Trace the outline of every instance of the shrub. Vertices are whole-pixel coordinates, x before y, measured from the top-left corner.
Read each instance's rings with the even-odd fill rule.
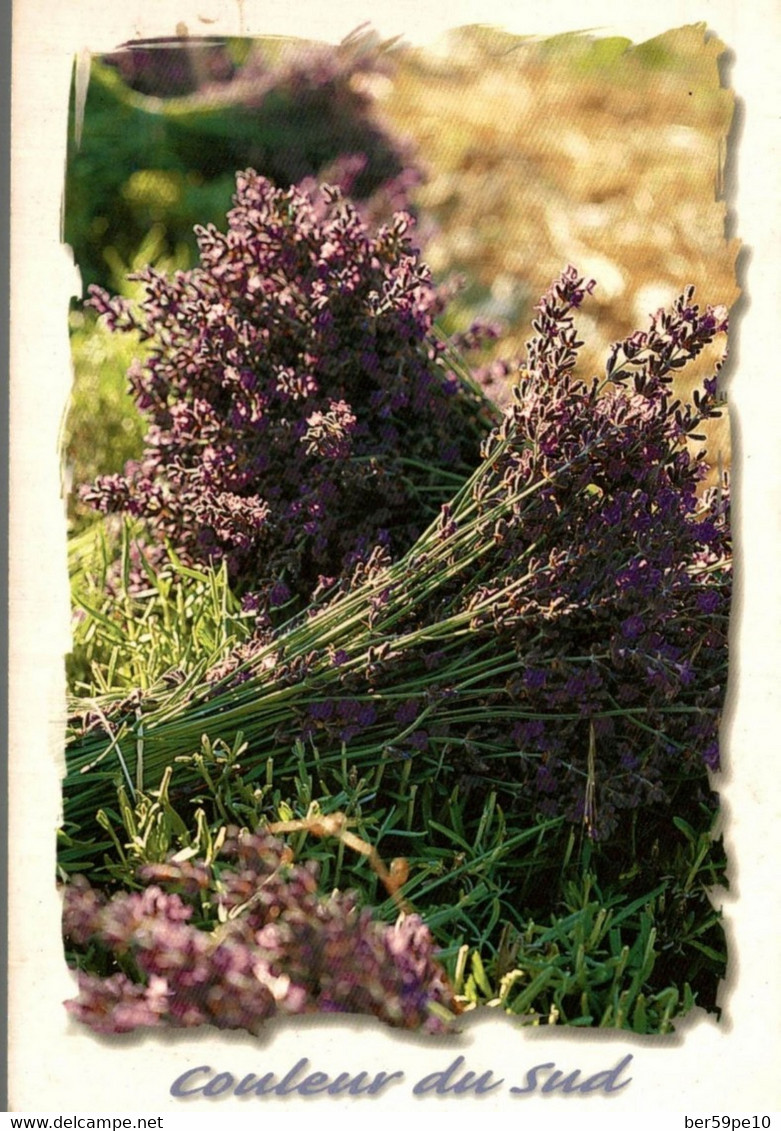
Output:
[[[150,539],[170,543],[185,564],[226,562],[232,584],[251,595],[261,617],[282,605],[290,612],[382,546],[395,556],[407,549],[439,506],[469,474],[492,415],[483,398],[444,364],[444,348],[432,332],[441,299],[408,236],[409,218],[400,213],[374,236],[352,205],[335,189],[279,190],[252,171],[237,175],[237,191],[226,234],[211,226],[198,229],[201,266],[170,278],[150,268],[136,274],[147,288],[140,307],[93,287],[90,302],[114,329],[139,334],[147,344],[146,358],[127,373],[135,400],[149,422],[144,455],[121,475],[102,477],[82,494],[101,511],[122,511],[144,520]]]

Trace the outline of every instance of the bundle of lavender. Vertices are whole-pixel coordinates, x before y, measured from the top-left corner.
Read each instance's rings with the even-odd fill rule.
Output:
[[[137,304],[92,286],[90,302],[112,330],[138,336],[147,343],[146,357],[128,370],[129,389],[148,423],[144,452],[119,475],[106,475],[82,489],[82,497],[99,511],[127,514],[144,523],[148,559],[158,569],[167,544],[185,565],[226,565],[230,581],[266,628],[289,616],[383,545],[396,557],[410,547],[440,506],[467,477],[479,459],[480,443],[497,419],[495,409],[433,331],[445,300],[411,241],[412,218],[402,213],[375,232],[337,188],[310,186],[281,190],[251,170],[237,174],[237,189],[224,233],[211,226],[197,229],[200,266],[170,277],[150,267],[130,278],[144,283],[145,297]]]
[[[241,764],[245,782],[261,780],[270,764],[282,793],[300,771],[301,739],[319,770],[347,762],[359,775],[383,765],[382,788],[397,797],[411,773],[435,784],[444,798],[465,775],[478,776],[501,794],[504,811],[530,823],[539,813],[584,823],[593,839],[609,838],[622,810],[663,801],[668,780],[689,774],[702,779],[719,764],[718,725],[725,690],[731,558],[727,483],[705,492],[701,425],[720,411],[715,374],[682,406],[671,394],[672,377],[728,329],[725,309],[697,307],[691,287],[668,312],[656,313],[648,328],[611,348],[603,380],[584,381],[574,373],[579,345],[573,314],[593,287],[570,267],[541,300],[526,358],[518,370],[514,402],[483,446],[481,463],[410,549],[394,562],[383,545],[363,557],[330,598],[227,662],[203,685],[155,689],[131,702],[79,703],[67,750],[66,821],[84,829],[123,776],[131,789],[154,789],[167,766],[182,758],[180,785],[204,734],[231,742],[240,731],[247,744]]]
[[[395,1027],[444,1032],[460,1009],[444,969],[435,958],[432,936],[417,915],[402,914],[394,925],[378,923],[349,894],[334,892],[327,899],[319,894],[316,867],[294,863],[285,843],[267,834],[255,835],[227,828],[218,868],[191,861],[146,866],[141,870],[142,890],[117,892],[110,899],[81,876],[65,887],[63,933],[74,965],[78,966],[78,996],[65,1004],[75,1018],[101,1033],[123,1033],[139,1028],[212,1026],[256,1032],[272,1017],[316,1012],[369,1014]]]

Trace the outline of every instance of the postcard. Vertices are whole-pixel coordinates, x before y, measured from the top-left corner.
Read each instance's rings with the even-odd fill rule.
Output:
[[[106,5],[22,3],[14,14],[11,265],[9,1112],[49,1114],[61,1128],[110,1114],[138,1127],[221,1114],[246,1123],[268,1112],[359,1120],[370,1112],[518,1112],[591,1121],[675,1111],[688,1127],[767,1126],[779,1103],[778,784],[772,760],[778,710],[778,399],[771,384],[778,289],[776,12],[721,3],[664,4],[628,14],[609,2],[523,11],[505,3],[296,5]]]

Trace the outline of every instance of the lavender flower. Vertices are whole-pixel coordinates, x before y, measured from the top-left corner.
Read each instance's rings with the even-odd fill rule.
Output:
[[[82,491],[83,498],[101,511],[123,511],[145,519],[150,539],[170,542],[185,563],[226,561],[235,586],[256,593],[261,612],[280,605],[280,585],[299,602],[307,603],[324,580],[343,576],[380,544],[403,553],[431,516],[439,468],[447,471],[440,497],[450,490],[453,474],[469,474],[491,415],[477,395],[452,379],[432,330],[440,299],[408,236],[410,218],[400,214],[374,234],[337,190],[280,190],[252,171],[237,175],[237,192],[225,234],[212,227],[198,229],[201,267],[169,279],[150,268],[139,273],[147,294],[139,309],[94,287],[90,302],[116,331],[138,331],[153,344],[146,362],[128,373],[135,399],[150,419],[144,456],[121,476],[104,477]]]
[[[430,1008],[433,1003],[456,1014],[458,1007],[445,972],[435,958],[432,937],[417,915],[405,915],[394,925],[379,923],[348,894],[334,892],[325,900],[318,892],[316,866],[293,864],[288,848],[274,837],[228,829],[218,881],[203,864],[169,864],[146,869],[162,883],[193,895],[192,881],[195,875],[200,896],[208,883],[213,904],[214,930],[199,929],[189,923],[193,909],[178,895],[153,885],[140,892],[119,892],[106,902],[81,877],[66,887],[63,924],[67,942],[79,948],[95,944],[119,960],[132,961],[139,975],[137,980],[122,972],[103,977],[79,972],[79,997],[65,1003],[71,1014],[100,1033],[117,1033],[150,1026],[192,1027],[204,1024],[257,1032],[272,1015],[315,1012],[366,1013],[394,1026],[438,1032],[445,1028],[441,1013]]]
[[[105,978],[78,971],[79,996],[65,1003],[66,1008],[76,1019],[102,1034],[114,1034],[132,1031],[141,1027],[147,1028],[161,1025],[168,1010],[168,986],[164,979],[152,979],[148,985],[133,982],[122,972]]]
[[[686,406],[669,392],[674,375],[727,328],[724,310],[694,306],[691,291],[610,352],[604,381],[584,381],[575,374],[578,344],[573,315],[593,287],[569,268],[542,299],[524,363],[519,365],[513,404],[483,446],[483,463],[400,561],[377,555],[357,564],[349,584],[305,620],[263,643],[247,670],[248,680],[227,699],[221,692],[210,704],[210,733],[220,734],[220,713],[228,708],[250,744],[244,771],[251,781],[273,755],[279,788],[296,773],[285,756],[298,739],[314,735],[321,758],[339,758],[343,742],[353,766],[374,765],[382,752],[388,759],[383,785],[393,797],[405,760],[425,757],[445,797],[473,749],[489,751],[492,787],[501,792],[503,810],[520,822],[541,812],[587,823],[589,835],[602,839],[614,832],[622,810],[661,804],[668,784],[718,767],[718,730],[725,689],[731,573],[728,482],[703,492],[704,453],[694,447],[702,423],[721,412],[716,383],[709,379]],[[204,731],[207,715],[197,697],[174,720],[145,718],[145,766],[170,760]],[[98,754],[90,733],[70,772],[74,786],[84,784],[77,767]],[[276,706],[284,688],[285,712]]]

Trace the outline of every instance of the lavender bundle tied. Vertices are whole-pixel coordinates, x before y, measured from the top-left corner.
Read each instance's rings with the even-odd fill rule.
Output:
[[[270,763],[282,791],[299,769],[290,749],[302,740],[320,770],[347,761],[359,774],[383,765],[385,786],[398,794],[413,759],[445,789],[475,773],[500,792],[507,813],[560,815],[585,824],[592,838],[608,838],[622,811],[664,799],[667,777],[718,768],[718,724],[725,691],[731,566],[728,481],[703,491],[706,465],[700,428],[720,411],[715,374],[682,406],[669,390],[675,374],[728,329],[725,309],[695,306],[691,287],[668,312],[657,312],[649,328],[612,347],[603,380],[584,381],[574,373],[579,345],[573,314],[593,287],[569,267],[542,298],[509,410],[483,445],[481,463],[406,553],[394,560],[386,541],[364,551],[332,596],[215,670],[206,686],[158,692],[129,711],[106,701],[70,734],[65,815],[78,826],[116,784],[118,754],[128,775],[152,789],[173,759],[191,756],[204,734],[231,742],[240,730],[247,744],[240,769],[246,782],[259,780]]]

